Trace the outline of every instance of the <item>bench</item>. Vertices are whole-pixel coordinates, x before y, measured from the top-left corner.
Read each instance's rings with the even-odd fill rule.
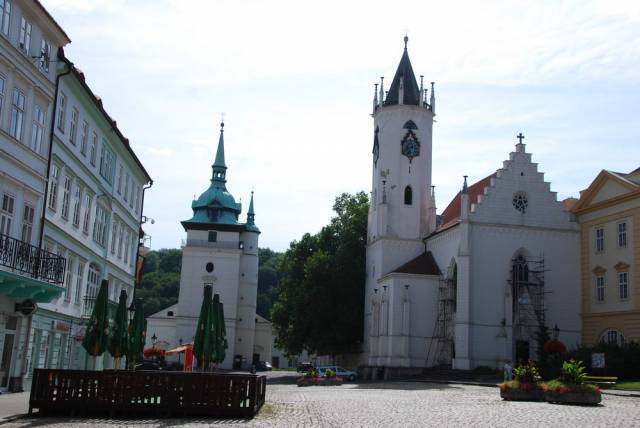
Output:
[[[588,375],[585,379],[586,382],[591,384],[595,384],[599,386],[613,386],[617,383],[618,379],[618,377],[614,376],[594,376]]]

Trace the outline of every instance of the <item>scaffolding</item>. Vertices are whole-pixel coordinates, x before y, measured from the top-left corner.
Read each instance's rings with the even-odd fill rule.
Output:
[[[513,324],[514,355],[515,359],[527,359],[539,354],[538,336],[545,325],[545,316],[546,312],[545,303],[545,266],[544,257],[532,257],[526,258],[522,255],[518,255],[512,261],[511,277],[509,281],[512,297]]]
[[[454,355],[454,326],[456,306],[457,280],[457,271],[454,265],[452,276],[451,274],[448,279],[440,280],[437,317],[433,332],[427,353],[427,366],[429,363],[432,351],[434,356],[433,361],[433,365],[449,365]]]

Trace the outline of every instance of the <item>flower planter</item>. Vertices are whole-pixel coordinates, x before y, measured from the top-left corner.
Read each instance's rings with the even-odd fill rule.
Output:
[[[537,402],[545,401],[545,393],[540,389],[522,389],[504,388],[500,388],[500,394],[501,398],[507,401],[539,401]]]
[[[546,401],[550,403],[567,404],[590,405],[598,405],[601,401],[601,394],[598,392],[567,392],[547,391],[545,394]]]
[[[328,378],[321,377],[311,378],[306,378],[302,377],[302,378],[297,379],[297,384],[299,387],[312,386],[337,386],[342,385],[343,379],[338,377]]]

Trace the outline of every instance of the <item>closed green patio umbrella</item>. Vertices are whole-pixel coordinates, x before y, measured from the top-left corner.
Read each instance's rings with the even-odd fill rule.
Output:
[[[209,364],[213,359],[215,350],[214,348],[215,344],[214,337],[215,332],[213,327],[214,319],[213,314],[212,289],[212,285],[205,285],[203,300],[194,338],[193,353],[197,360],[198,368],[206,370]]]
[[[127,292],[123,289],[120,293],[118,306],[117,309],[112,330],[112,334],[109,341],[109,346],[108,350],[115,360],[115,365],[116,369],[120,369],[120,363],[121,359],[127,352],[129,341],[127,327],[127,307],[126,303],[127,299]]]
[[[83,348],[93,357],[92,369],[95,369],[97,356],[102,355],[108,344],[109,332],[108,309],[108,280],[102,280],[86,330],[82,343]]]
[[[134,303],[134,315],[129,325],[128,332],[129,337],[127,355],[128,364],[130,365],[134,364],[141,359],[141,356],[145,345],[146,329],[146,321],[144,315],[143,303],[141,299],[136,299]]]
[[[218,364],[223,362],[225,358],[228,345],[226,338],[226,329],[224,317],[223,303],[219,299],[219,295],[215,294],[213,301],[213,305],[215,309],[216,320],[215,325],[216,332],[215,337],[216,344],[215,349],[215,355],[214,362]]]

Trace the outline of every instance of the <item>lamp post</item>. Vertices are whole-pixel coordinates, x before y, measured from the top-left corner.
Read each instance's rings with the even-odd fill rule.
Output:
[[[158,338],[157,337],[155,333],[155,331],[152,337],[151,336],[152,342],[152,347],[154,347],[155,348],[157,341]]]
[[[556,323],[553,329],[553,340],[556,341],[558,340],[560,330],[557,324]]]

